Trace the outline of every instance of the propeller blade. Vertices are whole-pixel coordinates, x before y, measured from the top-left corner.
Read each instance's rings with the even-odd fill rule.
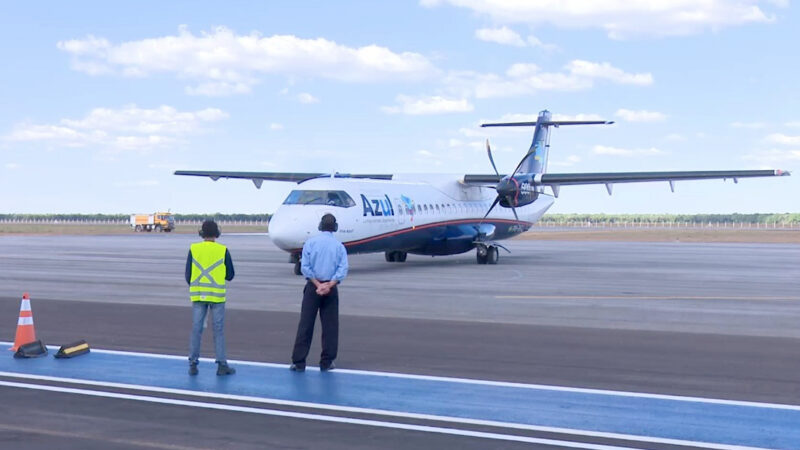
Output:
[[[493,160],[493,158],[488,138],[487,137],[486,143],[486,147],[489,159],[495,172],[498,176],[499,178],[499,173]]]
[[[481,220],[481,224],[483,222],[492,210],[499,202],[501,198],[499,195],[498,195],[493,203],[487,212]]]
[[[529,153],[525,155],[516,167],[511,176],[509,177],[512,178],[513,178],[519,170],[524,162],[526,161],[528,157],[532,155],[534,153]]]
[[[512,205],[511,208],[516,220],[519,221],[519,218],[514,207]]]

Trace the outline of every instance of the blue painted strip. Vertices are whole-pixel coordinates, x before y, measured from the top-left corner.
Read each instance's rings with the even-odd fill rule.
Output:
[[[731,404],[663,398],[633,397],[623,393],[575,392],[520,386],[466,383],[441,379],[406,378],[376,374],[337,372],[324,373],[313,370],[300,374],[291,372],[285,367],[242,364],[237,366],[238,374],[228,377],[216,377],[213,363],[201,361],[199,377],[187,376],[188,361],[135,354],[94,352],[77,358],[60,360],[50,357],[27,359],[0,358],[0,371],[187,390],[402,412],[622,434],[691,441],[776,448],[800,448],[800,409],[741,404]]]

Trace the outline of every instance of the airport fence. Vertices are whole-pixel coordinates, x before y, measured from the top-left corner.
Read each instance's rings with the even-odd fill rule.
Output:
[[[534,224],[530,230],[567,228],[572,229],[699,229],[732,230],[738,229],[753,230],[800,230],[800,222],[702,222],[680,221],[671,222],[665,221],[640,221],[630,222],[626,221],[614,222],[570,221],[559,222],[555,221],[541,221]]]
[[[29,224],[52,225],[130,225],[129,219],[54,219],[31,218],[0,218],[0,224]],[[267,226],[269,221],[257,220],[248,221],[246,220],[221,220],[217,222],[221,225],[246,226]],[[203,220],[175,220],[176,225],[195,225],[199,226]]]
[[[649,228],[668,229],[672,228],[699,229],[796,230],[800,230],[800,214],[794,213],[782,214],[706,214],[684,215],[650,214],[635,215],[579,214],[548,214],[534,225],[533,229],[632,229]],[[129,216],[118,214],[113,215],[95,214],[0,214],[0,224],[84,225],[129,225]],[[206,217],[214,217],[221,226],[244,226],[267,227],[269,222],[269,214],[193,214],[179,215],[175,214],[175,221],[178,226],[199,226]]]

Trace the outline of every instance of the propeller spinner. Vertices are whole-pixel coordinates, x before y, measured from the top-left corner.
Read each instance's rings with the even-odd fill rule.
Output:
[[[511,208],[516,219],[519,220],[515,207],[519,206],[523,206],[532,202],[536,199],[537,193],[534,188],[532,175],[528,174],[517,175],[518,170],[530,155],[529,153],[520,162],[510,176],[503,177],[494,188],[498,195],[482,219],[486,219],[495,206],[499,203],[503,207]],[[489,159],[496,174],[500,176],[495,164],[493,158],[489,142],[487,138],[486,144],[487,152]]]

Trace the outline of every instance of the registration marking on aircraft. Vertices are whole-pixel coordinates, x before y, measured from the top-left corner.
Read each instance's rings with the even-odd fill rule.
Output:
[[[184,356],[158,355],[93,349],[91,353],[73,359],[61,360],[50,357],[31,359],[0,358],[0,377],[83,385],[82,389],[61,386],[53,387],[77,394],[108,396],[120,394],[86,388],[122,389],[222,400],[231,400],[336,411],[337,416],[260,408],[242,409],[247,412],[417,430],[439,433],[445,432],[491,439],[519,440],[521,436],[464,429],[469,426],[486,426],[534,432],[562,433],[572,437],[617,439],[626,442],[700,446],[708,448],[731,448],[735,446],[774,447],[798,447],[800,443],[800,406],[539,385],[349,370],[341,370],[325,373],[311,368],[302,374],[290,372],[285,364],[276,364],[236,361],[237,374],[231,377],[216,377],[212,360],[202,360],[198,377],[186,375],[187,362]],[[341,417],[342,413],[364,414],[459,424],[460,428],[455,429],[382,420],[367,420],[362,417]],[[159,402],[186,401],[142,395],[137,400]],[[217,403],[187,401],[184,406],[216,407]],[[39,390],[41,385],[23,386],[31,383],[16,383],[21,387]],[[224,408],[251,408],[224,404]]]

